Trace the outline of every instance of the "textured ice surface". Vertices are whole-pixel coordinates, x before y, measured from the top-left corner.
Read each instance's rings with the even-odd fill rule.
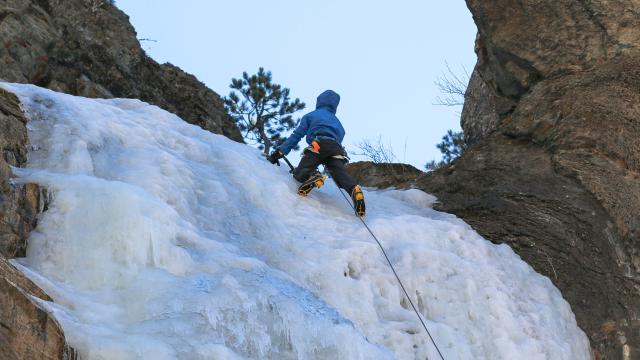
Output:
[[[51,189],[52,202],[29,241],[28,256],[17,264],[56,300],[47,305],[62,324],[70,343],[87,359],[385,359],[437,359],[437,355],[377,247],[332,183],[304,199],[296,195],[296,185],[284,167],[277,168],[265,161],[257,150],[185,123],[175,115],[136,100],[93,100],[65,95],[27,85],[2,84],[19,95],[29,119],[30,155],[28,169],[15,169],[20,181],[34,181]],[[532,270],[509,247],[485,241],[458,218],[429,209],[435,198],[417,190],[366,191],[368,211],[367,221],[383,243],[446,359],[589,359],[588,343],[568,305],[550,281]]]

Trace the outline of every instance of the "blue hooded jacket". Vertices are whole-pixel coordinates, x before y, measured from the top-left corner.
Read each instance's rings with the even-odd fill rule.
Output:
[[[341,97],[335,92],[331,90],[327,90],[318,96],[315,110],[303,116],[298,126],[283,144],[277,148],[286,155],[298,144],[302,137],[306,135],[306,141],[309,145],[317,136],[325,138],[333,138],[337,143],[341,144],[345,134],[344,129],[339,120],[335,115]]]

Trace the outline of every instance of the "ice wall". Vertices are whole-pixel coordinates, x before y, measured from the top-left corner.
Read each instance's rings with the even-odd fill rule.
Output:
[[[71,344],[87,359],[385,359],[437,359],[437,355],[402,293],[379,250],[331,182],[305,199],[296,195],[296,184],[284,167],[271,166],[256,150],[188,124],[174,115],[137,100],[98,100],[69,96],[29,85],[1,84],[18,95],[29,118],[30,158],[27,169],[16,169],[17,181],[42,183],[52,191],[52,202],[29,241],[28,256],[17,264],[56,300],[47,305],[60,321]],[[446,359],[589,359],[589,346],[567,303],[548,279],[536,273],[506,246],[490,244],[459,219],[430,209],[433,197],[417,190],[366,191],[368,214],[366,220],[384,245]]]

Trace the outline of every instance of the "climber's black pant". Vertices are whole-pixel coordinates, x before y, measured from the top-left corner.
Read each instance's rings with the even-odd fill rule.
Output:
[[[315,172],[320,164],[324,164],[331,176],[336,182],[340,188],[344,189],[350,193],[356,184],[355,180],[345,169],[346,160],[332,157],[338,155],[345,156],[344,149],[335,141],[327,139],[319,139],[318,142],[320,146],[319,152],[317,153],[308,148],[304,150],[303,155],[298,166],[293,173],[294,178],[299,182],[303,182],[309,179],[311,175]]]

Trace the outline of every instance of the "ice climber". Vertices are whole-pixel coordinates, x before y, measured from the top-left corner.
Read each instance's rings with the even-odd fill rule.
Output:
[[[316,168],[323,163],[340,188],[350,192],[356,214],[361,217],[365,215],[365,204],[362,190],[353,177],[346,171],[344,166],[348,161],[345,150],[341,145],[346,131],[335,114],[341,97],[333,90],[326,90],[318,96],[315,110],[303,116],[298,126],[288,138],[268,156],[268,160],[275,165],[278,160],[290,152],[306,134],[306,141],[309,145],[303,152],[303,156],[298,166],[293,171],[293,176],[300,184],[298,191],[299,195],[306,196],[314,187],[320,188],[326,179]]]

